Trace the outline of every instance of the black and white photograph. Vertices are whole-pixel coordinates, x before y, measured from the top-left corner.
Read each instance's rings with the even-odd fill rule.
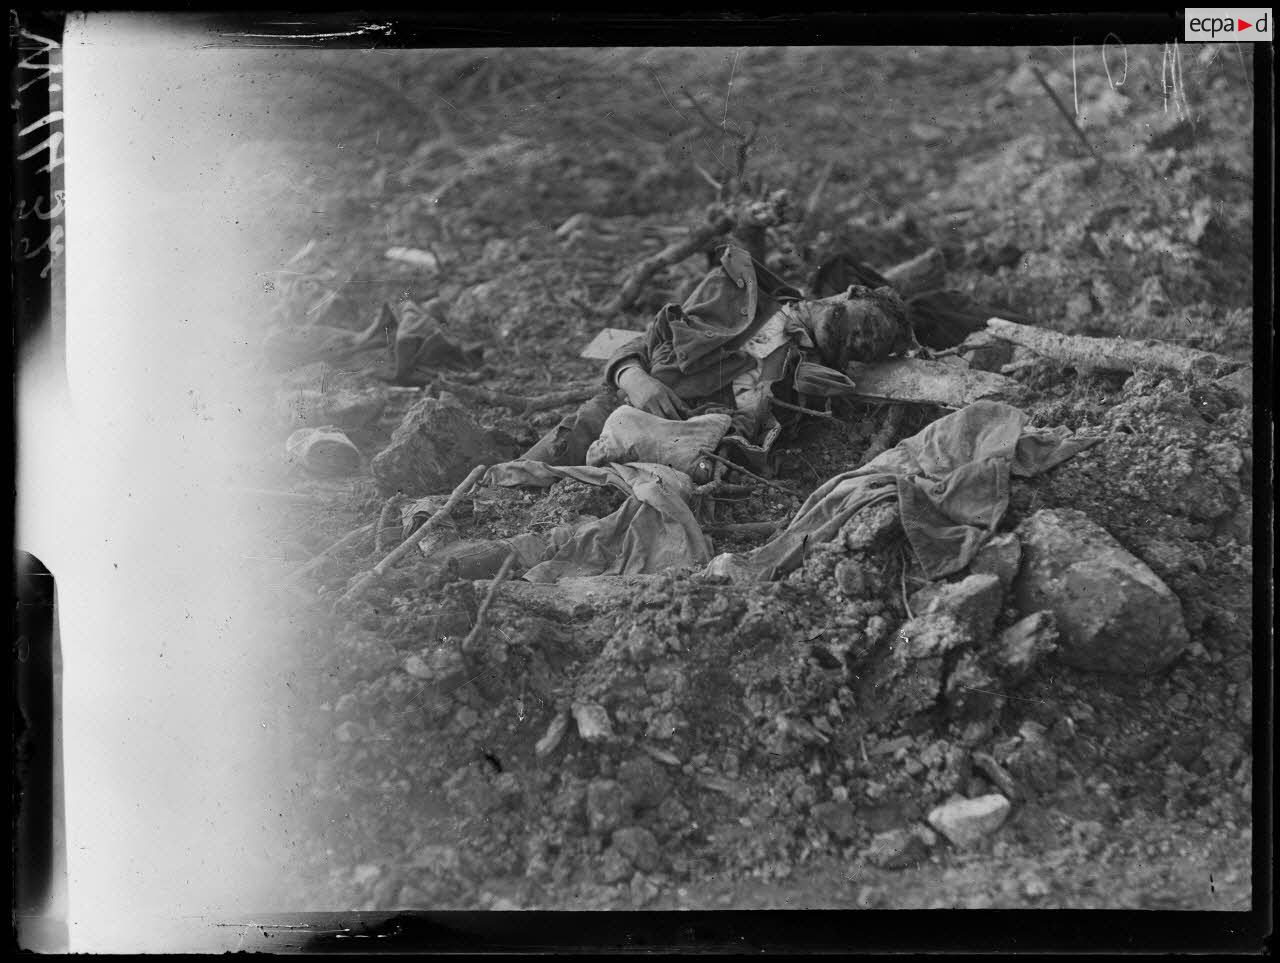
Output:
[[[49,97],[12,127],[13,196],[14,263],[46,290],[16,340],[16,551],[57,585],[54,642],[24,640],[15,659],[51,659],[52,723],[20,722],[14,756],[50,753],[49,792],[18,793],[27,825],[52,826],[43,869],[21,867],[16,944],[40,952],[268,951],[339,937],[337,949],[378,951],[379,922],[451,910],[519,923],[570,912],[647,914],[819,910],[876,910],[1101,910],[1257,913],[1271,884],[1257,877],[1255,763],[1271,742],[1253,692],[1270,687],[1270,621],[1270,447],[1255,455],[1254,351],[1273,351],[1270,180],[1273,47],[1236,31],[1189,42],[1178,10],[1165,33],[1111,19],[1012,35],[865,29],[734,29],[671,21],[654,34],[542,24],[528,33],[361,15],[66,13],[58,37],[12,13],[13,98]]]

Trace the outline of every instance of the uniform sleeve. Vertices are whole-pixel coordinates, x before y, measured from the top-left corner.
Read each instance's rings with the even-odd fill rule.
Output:
[[[616,377],[623,368],[632,364],[638,364],[647,372],[649,368],[650,355],[647,335],[641,335],[614,350],[606,365],[604,372],[604,380],[610,387],[617,387]]]

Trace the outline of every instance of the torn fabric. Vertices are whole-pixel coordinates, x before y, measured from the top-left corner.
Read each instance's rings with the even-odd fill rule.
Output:
[[[553,466],[534,461],[519,460],[492,466],[485,475],[485,482],[506,487],[529,486],[548,487],[562,478],[571,478],[587,484],[613,487],[629,496],[620,508],[605,518],[587,521],[575,527],[566,540],[554,539],[545,557],[523,576],[526,581],[546,583],[573,576],[656,574],[707,563],[711,556],[711,543],[698,524],[688,504],[694,488],[689,476],[663,465],[645,463],[608,465],[603,467]]]
[[[713,560],[707,572],[749,580],[775,580],[800,565],[806,546],[831,541],[858,510],[885,499],[897,497],[904,532],[928,578],[938,578],[964,569],[995,529],[1008,506],[1010,475],[1029,477],[1046,471],[1102,439],[1098,436],[1074,437],[1067,428],[1026,430],[1026,413],[1000,402],[978,401],[933,423],[859,469],[833,477],[812,493],[789,526],[761,548],[741,555],[724,554]]]

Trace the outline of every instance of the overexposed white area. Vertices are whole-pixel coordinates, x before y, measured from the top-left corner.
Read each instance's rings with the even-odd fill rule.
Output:
[[[22,360],[19,383],[18,546],[41,557],[58,579],[62,644],[69,928],[72,951],[177,950],[194,922],[233,921],[242,913],[281,907],[282,787],[273,784],[272,652],[252,601],[257,570],[243,558],[253,550],[232,509],[238,468],[254,451],[243,371],[246,320],[264,314],[261,276],[282,240],[249,230],[245,195],[236,191],[237,134],[246,118],[270,110],[270,93],[236,71],[236,50],[202,46],[200,37],[153,17],[108,14],[70,17],[65,36],[67,351],[65,396],[40,352]]]

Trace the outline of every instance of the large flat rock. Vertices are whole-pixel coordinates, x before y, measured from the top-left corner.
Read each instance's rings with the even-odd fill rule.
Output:
[[[1144,563],[1123,548],[1107,531],[1076,509],[1041,510],[1020,524],[1017,532],[1023,544],[1023,561],[1013,590],[1021,612],[1053,611],[1058,626],[1058,657],[1067,664],[1087,670],[1131,674],[1151,674],[1168,666],[1186,646],[1189,638],[1178,597]]]

